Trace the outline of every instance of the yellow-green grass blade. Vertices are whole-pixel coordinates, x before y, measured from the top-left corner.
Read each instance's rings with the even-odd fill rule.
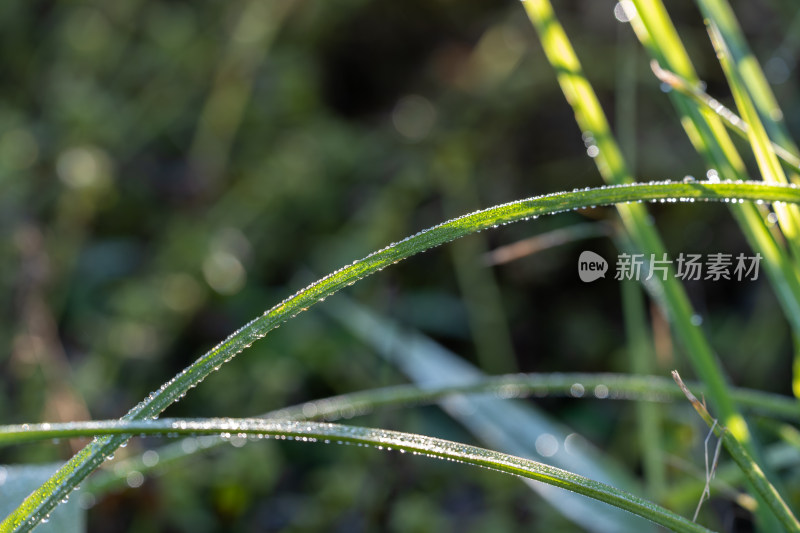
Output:
[[[595,158],[599,170],[607,182],[622,182],[629,178],[625,165],[594,92],[583,74],[578,60],[567,37],[557,20],[548,0],[524,0],[523,4],[531,21],[536,28],[546,55],[556,70],[559,82],[582,130],[591,132],[597,139],[598,154]],[[664,283],[658,284],[652,292],[657,301],[664,307],[678,337],[682,340],[694,369],[710,389],[709,398],[719,411],[723,422],[753,455],[757,453],[745,420],[730,397],[724,374],[703,332],[691,323],[693,311],[681,284],[669,277]],[[647,252],[662,253],[663,247],[657,234],[646,222],[645,213],[619,209],[623,221],[636,247]],[[714,128],[711,133],[720,135],[728,142],[722,146],[717,143],[706,144],[707,155],[722,160],[725,152],[735,152],[722,122],[710,114],[715,121],[709,124]],[[697,143],[706,132],[687,126],[687,130]],[[770,265],[770,277],[785,269]],[[683,63],[690,76],[693,72],[687,57]],[[681,60],[680,50],[669,50],[669,54]],[[762,511],[761,521],[768,524],[770,517]],[[792,295],[786,295],[787,300],[800,301]],[[651,42],[653,49],[659,48]],[[780,258],[782,254],[771,255]],[[661,23],[670,22],[665,18]]]
[[[747,91],[739,71],[734,67],[735,63],[729,48],[718,28],[713,21],[708,21],[711,39],[735,100],[737,106],[744,120],[748,125],[748,138],[763,178],[766,182],[781,183],[787,183],[788,180],[771,145],[767,132]],[[782,230],[796,260],[800,257],[800,212],[796,207],[786,206],[774,206]]]
[[[745,85],[743,73],[752,69],[743,68],[755,62],[755,58],[751,56],[737,65],[742,68],[738,70],[735,57],[716,23],[711,20],[707,20],[711,39],[739,110],[748,125],[747,131],[749,140],[762,175],[765,181],[784,183],[788,182],[767,134],[767,131]],[[794,265],[800,264],[800,211],[797,206],[785,205],[776,205],[774,208],[780,225],[794,257]],[[792,388],[796,396],[800,399],[800,350],[796,350],[793,366]],[[800,337],[797,328],[793,328],[795,333],[795,343]]]
[[[579,126],[585,132],[590,132],[596,140],[598,150],[595,160],[602,176],[608,183],[624,183],[631,180],[623,159],[598,100],[589,82],[583,74],[580,63],[548,0],[524,0],[523,4],[530,19],[538,33],[547,58],[556,70],[558,79],[567,100],[573,109]],[[703,382],[709,386],[709,398],[720,412],[727,426],[736,427],[736,436],[746,442],[750,439],[746,423],[739,413],[730,396],[724,374],[704,334],[691,320],[694,313],[682,285],[670,276],[654,288],[658,299],[664,305],[677,334],[685,346],[691,363]],[[635,245],[639,250],[661,256],[665,250],[658,234],[648,222],[648,215],[643,206],[635,205],[617,206],[621,218]]]
[[[800,334],[800,322],[797,312],[800,307],[800,278],[796,267],[786,250],[769,231],[764,222],[765,211],[760,212],[753,206],[737,206],[731,206],[733,214],[751,246],[765,256],[765,269],[780,303],[796,337]],[[738,179],[746,175],[746,169],[722,122],[716,114],[707,108],[698,109],[688,97],[673,91],[670,96],[680,114],[682,124],[697,151],[704,156],[712,168],[716,168],[725,179]],[[676,73],[693,84],[697,84],[699,80],[689,57],[663,5],[661,0],[634,0],[638,15],[632,19],[631,24],[640,41],[660,65]],[[773,519],[761,506],[758,511],[760,525],[769,528],[774,526]],[[755,447],[749,447],[750,451],[757,455]],[[793,384],[797,386],[796,378]]]
[[[705,18],[716,26],[728,47],[733,63],[741,78],[754,104],[770,138],[774,140],[796,155],[800,152],[789,134],[784,122],[784,116],[759,63],[749,47],[733,10],[727,0],[695,0]]]
[[[764,256],[765,270],[768,276],[796,338],[800,337],[800,273],[782,245],[764,224],[764,214],[751,205],[733,205],[732,212],[752,248]],[[738,179],[747,174],[745,166],[729,137],[718,115],[707,107],[699,109],[690,101],[690,97],[673,91],[670,95],[681,117],[681,121],[693,145],[725,179]],[[673,72],[691,86],[696,86],[699,82],[694,67],[663,5],[661,0],[634,0],[638,15],[630,21],[637,36],[659,66]],[[796,357],[793,387],[796,395],[800,397],[800,357]]]
[[[651,63],[651,68],[656,76],[662,83],[666,83],[672,89],[678,91],[682,94],[689,97],[696,103],[715,113],[725,124],[729,129],[744,139],[748,139],[748,125],[744,120],[718,100],[708,94],[697,84],[693,84],[680,76],[661,67],[655,59]],[[800,170],[800,158],[782,146],[771,140],[772,149],[783,164],[785,169],[792,171]]]

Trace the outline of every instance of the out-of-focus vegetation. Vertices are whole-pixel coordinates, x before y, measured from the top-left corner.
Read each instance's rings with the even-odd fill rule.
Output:
[[[399,238],[469,210],[528,196],[601,183],[529,21],[517,2],[384,0],[194,2],[126,0],[118,2],[7,2],[0,6],[0,287],[0,420],[6,423],[117,418],[148,393],[236,328],[316,277]],[[567,530],[571,525],[517,480],[444,463],[341,447],[265,442],[201,454],[95,501],[88,515],[89,531],[434,530]],[[541,232],[617,217],[612,208],[550,217],[469,238],[410,260],[354,287],[349,294],[379,313],[429,335],[487,372],[629,371],[618,284],[611,279],[583,285],[575,275],[576,258],[584,248],[615,258],[613,242],[601,237],[555,247],[498,267],[485,267],[486,251]],[[317,308],[269,335],[166,412],[170,416],[246,416],[333,394],[405,382],[406,378]],[[555,6],[615,128],[635,175],[641,180],[705,176],[704,162],[691,147],[629,27],[614,17],[614,2],[581,0]],[[789,394],[792,346],[788,328],[767,281],[750,282],[688,282],[686,288],[733,383]],[[800,115],[796,70],[795,5],[778,2],[733,2],[751,45],[774,85],[791,130],[798,131]],[[534,401],[634,471],[641,465],[632,404],[541,397]],[[670,252],[750,253],[724,206],[672,205],[650,210]],[[704,431],[684,408],[667,407],[669,480],[698,479],[685,465],[701,465]],[[669,7],[710,94],[727,102],[728,90],[698,12],[689,4]],[[372,414],[363,423],[469,442],[474,437],[434,407]],[[66,460],[80,441],[0,449],[0,464]],[[649,310],[659,370],[689,372],[660,312]],[[746,514],[722,496],[712,506],[721,523]],[[120,458],[160,444],[158,440],[135,440],[116,454]],[[690,515],[697,500],[680,502]]]

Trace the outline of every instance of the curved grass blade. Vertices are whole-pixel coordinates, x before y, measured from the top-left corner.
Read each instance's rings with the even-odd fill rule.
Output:
[[[756,182],[686,183],[661,182],[644,184],[629,184],[545,195],[500,205],[463,216],[438,225],[386,247],[331,274],[303,289],[245,325],[147,397],[124,416],[123,420],[141,420],[155,418],[172,403],[179,399],[211,373],[282,323],[343,288],[396,262],[468,234],[505,224],[569,210],[619,203],[646,201],[689,201],[704,200],[778,202],[800,203],[800,188],[790,185],[770,185]],[[44,484],[27,498],[19,508],[0,523],[0,533],[15,531],[29,531],[127,439],[119,434],[100,438],[83,448]]]
[[[513,374],[484,378],[479,381],[461,385],[424,386],[409,384],[356,392],[308,402],[266,413],[260,417],[270,419],[334,421],[370,413],[379,408],[428,405],[457,395],[492,394],[502,400],[530,397],[575,397],[574,390],[575,384],[580,384],[587,393],[583,398],[605,400],[624,400],[654,402],[668,402],[685,398],[683,393],[675,387],[672,379],[658,376],[615,374],[558,373],[554,374]],[[225,440],[208,437],[201,442],[196,439],[166,445],[156,450],[148,450],[150,457],[147,461],[139,455],[116,462],[114,469],[98,472],[86,481],[82,487],[85,492],[101,494],[118,486],[126,486],[127,474],[131,471],[145,473],[155,468],[162,469],[168,464],[216,446],[226,444]],[[730,391],[738,405],[766,416],[800,421],[800,405],[793,398],[750,389],[734,388]],[[689,382],[688,386],[702,394],[707,390],[701,383]],[[4,444],[15,444],[9,439],[5,439]]]
[[[759,115],[759,111],[748,93],[743,77],[746,66],[754,64],[757,69],[757,63],[752,55],[737,62],[737,58],[716,22],[712,19],[707,21],[709,34],[732,92],[738,108],[749,125],[748,138],[760,170],[765,181],[784,183],[788,181],[769,140],[766,128]],[[795,261],[795,265],[800,265],[800,209],[794,205],[779,206],[775,205],[774,209]],[[796,396],[800,397],[800,351],[796,350],[794,363],[792,385]],[[800,332],[795,327],[795,344],[800,346]],[[749,88],[755,97],[765,98],[764,94],[756,93],[752,84]],[[766,118],[774,126],[773,130],[778,131],[777,121]],[[772,112],[781,113],[776,102]],[[736,38],[735,32],[729,31],[728,38]],[[760,69],[752,75],[761,74]],[[783,142],[790,142],[787,137]],[[768,93],[768,85],[764,84]],[[721,5],[725,2],[716,2]]]
[[[581,397],[587,399],[668,402],[684,399],[683,393],[675,388],[673,379],[658,376],[605,373],[559,373],[552,374],[513,374],[489,377],[461,385],[401,385],[345,394],[274,411],[263,416],[267,418],[323,420],[328,421],[369,413],[377,408],[391,406],[427,405],[449,396],[457,395],[490,393],[501,399],[536,397],[576,397],[574,391],[576,384],[580,384],[586,394]],[[731,392],[738,404],[755,412],[775,418],[800,421],[800,404],[793,398],[777,394],[742,388],[732,388]],[[705,395],[708,388],[697,382],[687,382],[691,388]]]
[[[252,436],[259,438],[272,437],[308,442],[344,443],[373,446],[381,450],[395,450],[461,462],[531,479],[581,494],[625,510],[679,532],[706,532],[710,530],[653,503],[611,486],[535,461],[447,440],[396,431],[350,426],[329,423],[255,419],[171,419],[136,421],[99,421],[48,425],[47,432],[57,431],[62,438],[99,435],[116,435],[126,438],[132,435],[222,435],[228,437],[246,438]],[[38,432],[44,429],[39,425],[27,426],[7,426],[0,428],[0,435],[18,438],[25,436],[36,437]]]
[[[576,383],[587,393],[580,398],[587,399],[667,403],[685,399],[684,393],[675,387],[673,379],[659,376],[610,373],[559,373],[549,374],[512,374],[488,377],[458,385],[426,385],[406,384],[349,393],[312,401],[268,412],[257,418],[280,420],[334,421],[370,413],[380,408],[420,406],[429,405],[449,396],[480,394],[492,394],[499,399],[520,399],[530,397],[576,397],[574,392]],[[737,403],[748,409],[768,417],[800,421],[800,404],[793,398],[773,393],[744,388],[732,388],[732,393]],[[47,432],[48,423],[36,424],[41,440],[56,439],[59,435]],[[0,426],[0,446],[19,444],[11,435],[3,433],[3,426]],[[688,381],[686,386],[704,396],[708,388],[698,382]],[[25,441],[32,440],[26,435]]]
[[[617,374],[556,373],[552,374],[513,374],[485,378],[464,385],[422,386],[410,384],[356,392],[313,401],[273,411],[260,416],[265,419],[333,421],[366,414],[380,408],[428,405],[453,396],[477,394],[493,394],[499,399],[535,397],[574,397],[574,386],[579,383],[587,393],[583,398],[594,398],[602,400],[625,400],[663,403],[684,399],[684,394],[675,387],[672,379],[656,376]],[[225,443],[223,439],[207,438],[201,441],[179,442],[158,448],[156,462],[135,457],[116,462],[113,471],[99,471],[82,485],[83,491],[95,494],[101,494],[117,486],[125,485],[127,473],[134,470],[142,473]],[[800,405],[792,398],[776,394],[734,387],[731,392],[737,403],[745,408],[769,417],[800,421]],[[39,424],[41,440],[56,439],[58,435],[48,432],[45,424]],[[0,446],[19,444],[13,437],[0,434]],[[688,382],[687,386],[701,394],[706,395],[706,388],[698,382]]]
[[[553,435],[555,442],[568,442],[567,435],[572,432],[535,409],[533,405],[508,402],[486,396],[477,398],[457,397],[441,402],[441,407],[479,438],[484,445],[520,456],[539,458],[555,466],[637,493],[642,490],[625,472],[615,466],[613,459],[590,446],[581,446],[576,450],[567,452],[567,447],[557,446],[554,454],[545,456],[533,445],[542,435]],[[406,331],[356,304],[338,298],[335,307],[325,307],[326,311],[374,348],[382,357],[396,366],[422,387],[433,387],[447,383],[458,383],[481,379],[479,371],[426,337],[417,333]],[[617,513],[606,512],[587,502],[568,500],[562,495],[540,490],[538,486],[532,486],[552,506],[589,531],[642,531],[642,525],[633,523]],[[583,381],[575,380],[563,385],[570,387],[570,395],[598,393],[601,397],[607,394],[604,383],[596,383],[592,389]],[[544,394],[548,389],[538,389],[537,394]]]

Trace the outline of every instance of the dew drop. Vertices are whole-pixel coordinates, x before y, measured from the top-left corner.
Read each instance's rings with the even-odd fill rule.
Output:
[[[637,13],[634,3],[630,0],[622,0],[616,4],[614,8],[614,16],[619,22],[626,23],[632,20],[636,17]]]
[[[603,399],[608,398],[609,394],[609,390],[607,386],[603,384],[598,384],[594,389],[594,393],[595,397],[599,399]]]

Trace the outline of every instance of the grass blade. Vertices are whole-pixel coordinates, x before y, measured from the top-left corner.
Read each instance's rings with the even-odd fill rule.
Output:
[[[584,398],[664,403],[684,399],[683,393],[675,387],[672,379],[656,376],[617,374],[556,373],[552,374],[516,374],[488,377],[461,385],[422,386],[410,384],[356,392],[308,402],[266,413],[260,417],[270,419],[334,421],[370,413],[377,409],[429,405],[457,395],[492,394],[501,399],[536,397],[574,397],[573,388],[577,382],[594,394],[587,394]],[[95,494],[101,494],[116,486],[126,486],[127,472],[134,471],[144,473],[156,467],[163,468],[165,464],[179,460],[200,451],[225,443],[222,439],[202,441],[179,442],[159,448],[157,464],[135,457],[116,462],[114,469],[96,473],[83,486],[83,490]],[[792,398],[755,390],[735,388],[730,391],[739,406],[764,416],[800,421],[800,405]],[[701,383],[689,382],[687,386],[705,395],[706,389]],[[5,443],[14,444],[9,438]]]
[[[756,62],[751,55],[752,60],[736,64],[736,59],[716,23],[712,20],[708,22],[710,36],[726,77],[731,88],[737,106],[748,124],[748,137],[764,180],[779,183],[787,183],[788,179],[779,163],[758,112],[745,87],[744,74],[746,65]],[[797,265],[800,260],[800,209],[792,205],[776,205],[774,207],[781,229],[785,235]],[[796,350],[793,371],[792,385],[796,396],[800,398],[800,350]],[[795,327],[795,345],[800,344],[800,331]],[[776,122],[772,121],[774,129],[779,129]],[[776,103],[773,112],[778,109]],[[762,101],[766,95],[761,94]]]
[[[768,480],[759,466],[748,452],[726,428],[720,427],[716,420],[712,418],[705,406],[688,389],[681,379],[677,371],[673,371],[673,377],[699,415],[708,425],[717,437],[721,439],[726,449],[748,479],[755,488],[787,531],[800,532],[800,524],[780,495],[773,485]]]
[[[483,256],[483,263],[487,266],[494,266],[504,264],[539,252],[543,250],[580,240],[598,237],[607,237],[612,235],[614,231],[610,224],[602,222],[575,224],[543,233],[506,245],[495,248]]]
[[[606,182],[615,183],[626,183],[631,178],[598,100],[563,29],[559,23],[548,0],[524,0],[523,4],[530,20],[536,29],[547,57],[557,73],[558,81],[567,100],[573,109],[579,126],[585,132],[589,131],[596,140],[598,150],[595,159],[599,170]],[[709,398],[719,410],[727,425],[735,428],[736,437],[748,442],[749,434],[746,423],[739,413],[729,394],[723,372],[703,332],[692,323],[693,310],[682,285],[670,276],[665,281],[652,285],[653,293],[670,318],[677,334],[683,342],[695,371],[709,387]],[[638,250],[661,257],[665,250],[659,236],[648,222],[648,216],[643,206],[618,206],[618,210],[631,239]]]
[[[682,94],[689,97],[696,103],[716,114],[728,127],[742,138],[747,140],[749,132],[748,124],[732,111],[726,107],[716,99],[707,94],[701,87],[692,83],[678,75],[662,68],[654,59],[651,63],[651,70],[662,83],[668,84],[671,89],[678,91]],[[771,148],[782,162],[791,170],[800,170],[800,158],[779,144],[771,141]]]
[[[734,60],[731,53],[718,28],[713,21],[709,21],[709,34],[739,110],[748,126],[748,138],[764,181],[776,183],[789,183],[774,151],[766,130],[752,101],[745,87],[744,82],[739,72],[734,67]],[[800,227],[797,222],[800,218],[800,213],[795,206],[778,206],[774,207],[782,230],[796,259],[800,257]]]
[[[504,224],[568,210],[618,203],[659,200],[672,201],[721,200],[783,202],[800,203],[800,188],[789,185],[771,185],[753,182],[737,183],[665,183],[632,184],[552,194],[504,204],[457,218],[411,236],[350,264],[312,284],[264,313],[231,335],[142,401],[124,416],[124,420],[141,420],[155,418],[168,406],[179,399],[211,373],[282,323],[345,287],[396,262],[468,234]],[[29,531],[127,439],[117,435],[98,439],[81,450],[44,484],[27,498],[19,508],[0,523],[0,532]],[[711,393],[715,390],[709,383]]]
[[[585,391],[595,391],[582,398],[591,399],[637,401],[663,403],[685,399],[684,393],[675,388],[673,379],[659,376],[606,373],[559,373],[550,374],[513,374],[485,377],[459,385],[425,385],[407,384],[355,392],[307,402],[269,412],[258,417],[268,419],[333,421],[369,413],[379,408],[429,405],[449,396],[480,394],[492,394],[501,399],[536,397],[575,397],[572,390],[576,383],[581,384]],[[743,388],[733,388],[732,393],[738,404],[749,410],[764,416],[800,422],[800,405],[792,398],[783,395]],[[686,386],[704,396],[707,390],[700,382],[686,382]],[[44,440],[57,438],[59,435],[47,433],[45,424],[40,424],[39,433]],[[0,446],[20,443],[9,436],[0,434]]]
[[[523,4],[530,19],[537,31],[548,59],[556,70],[559,82],[582,130],[591,132],[597,140],[596,164],[606,182],[620,183],[630,179],[629,175],[594,91],[582,72],[580,64],[569,41],[557,20],[548,0],[524,0]],[[723,371],[702,331],[691,323],[692,307],[681,284],[669,277],[665,282],[655,285],[650,291],[665,310],[678,336],[682,341],[695,371],[709,387],[709,398],[719,411],[721,418],[739,440],[755,455],[756,450],[746,423],[731,398]],[[779,296],[787,311],[796,310],[800,305],[800,285],[794,265],[770,237],[754,208],[738,208],[738,217],[751,245],[763,245],[768,248],[767,271],[778,291],[786,291]],[[691,79],[696,76],[660,1],[643,1],[635,4],[639,15],[631,19],[640,39],[660,61],[668,57]],[[712,115],[708,123],[700,117],[684,123],[692,141],[707,157],[726,164],[722,168],[728,178],[739,178],[744,174],[733,170],[744,168],[721,122]],[[621,205],[618,210],[635,247],[646,252],[661,254],[664,248],[657,233],[648,225],[644,211],[628,210]],[[651,39],[645,23],[640,20],[639,16],[655,22],[673,41]],[[678,101],[685,112],[691,112],[685,102]],[[764,515],[761,520],[766,523],[771,517]]]
[[[47,479],[59,468],[61,464],[26,464],[28,465],[0,466],[0,513],[4,514],[12,511],[17,504],[33,489]],[[59,507],[52,513],[47,522],[42,524],[37,530],[38,533],[86,533],[86,513],[78,501],[74,500]]]
[[[705,532],[709,530],[661,507],[617,488],[535,461],[447,440],[395,431],[315,422],[255,419],[171,419],[136,421],[100,421],[49,425],[48,432],[57,431],[63,438],[98,435],[118,435],[124,439],[133,434],[144,435],[222,435],[228,438],[271,437],[308,442],[319,441],[365,445],[388,450],[395,450],[466,463],[538,481],[584,495],[627,511],[679,532]],[[0,435],[17,438],[27,435],[32,438],[44,429],[39,425],[29,426],[0,426]]]
[[[763,216],[751,205],[732,205],[731,210],[752,248],[762,253],[766,272],[796,337],[800,336],[800,280],[795,264],[788,256],[784,248],[770,232],[763,222]],[[688,96],[672,91],[670,96],[678,111],[688,136],[698,152],[704,156],[710,168],[717,170],[724,179],[738,180],[747,173],[745,166],[729,137],[721,120],[715,112],[707,108],[698,109]],[[661,0],[634,0],[638,15],[631,20],[631,24],[638,38],[661,69],[668,69],[670,74],[674,73],[691,87],[700,84],[697,74]]]
[[[733,205],[731,209],[752,248],[765,256],[765,270],[796,336],[800,335],[800,279],[794,262],[790,260],[783,247],[764,225],[763,216],[752,206]],[[745,166],[729,137],[717,113],[705,107],[699,110],[689,97],[674,91],[669,94],[680,115],[682,124],[698,153],[702,154],[711,168],[716,170],[725,179],[737,180],[746,174]],[[691,87],[699,84],[698,76],[661,0],[635,0],[637,15],[630,22],[638,38],[661,68],[674,73]]]
[[[748,45],[740,26],[730,5],[726,0],[695,0],[705,18],[710,21],[718,28],[720,35],[728,45],[730,56],[758,112],[759,122],[763,122],[769,137],[774,139],[792,153],[797,154],[798,150],[787,130],[783,118],[783,114],[760,65]]]

